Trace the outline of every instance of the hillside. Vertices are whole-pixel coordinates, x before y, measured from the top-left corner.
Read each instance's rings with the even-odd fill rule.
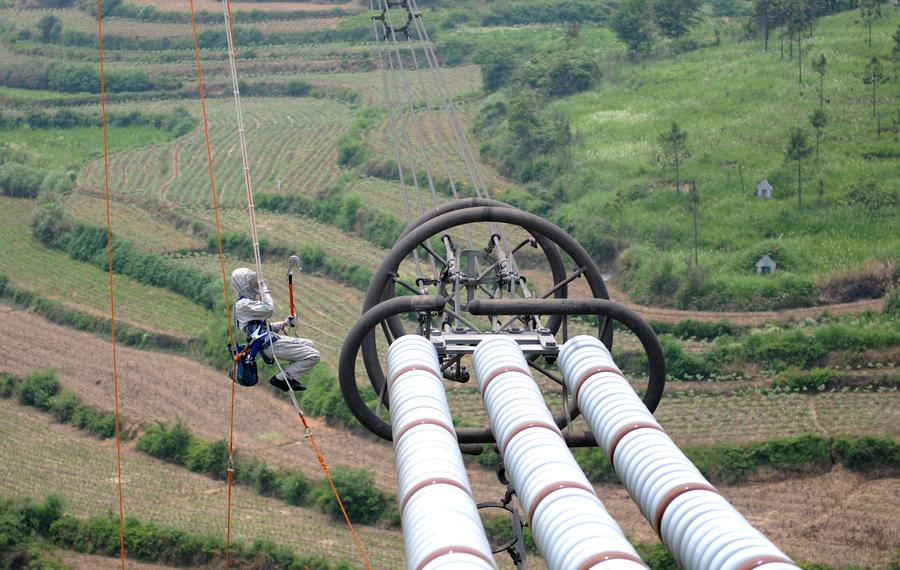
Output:
[[[839,438],[874,438],[895,450],[900,440],[900,293],[900,167],[895,119],[900,83],[892,54],[900,12],[888,4],[873,24],[870,48],[856,9],[817,18],[802,38],[803,81],[798,83],[798,59],[780,48],[775,28],[766,53],[748,0],[715,0],[703,5],[696,24],[680,39],[655,36],[652,45],[636,54],[617,37],[611,23],[623,2],[520,0],[421,0],[423,19],[436,44],[447,89],[490,194],[557,222],[583,244],[611,280],[610,295],[648,318],[661,335],[671,381],[656,415],[678,444],[704,461],[703,469],[735,506],[798,561],[835,567],[884,567],[897,557],[900,480],[893,455],[854,463],[835,451]],[[414,72],[408,54],[403,71],[383,80],[367,4],[319,0],[311,2],[234,2],[238,66],[263,263],[280,315],[287,312],[286,257],[298,253],[304,268],[298,283],[299,334],[314,340],[323,357],[302,402],[329,466],[367,468],[381,491],[396,493],[392,447],[347,423],[334,376],[345,334],[358,319],[368,281],[407,222],[406,198],[414,215],[452,198],[451,177],[462,197],[475,193],[432,74]],[[138,438],[156,425],[179,423],[208,442],[227,437],[230,382],[223,370],[227,332],[189,4],[165,0],[112,3],[104,23],[111,199],[121,412]],[[0,326],[10,332],[0,373],[24,378],[38,369],[54,369],[62,387],[104,412],[113,409],[103,164],[95,19],[87,6],[65,0],[0,0]],[[103,515],[116,507],[114,447],[11,398],[0,401],[0,495],[8,499],[59,493],[76,517]],[[204,0],[197,15],[213,166],[225,246],[224,271],[253,264],[241,161],[219,3]],[[133,440],[125,443],[126,515],[200,534],[223,535],[225,483],[139,452]],[[321,555],[360,564],[346,529],[311,504],[298,508],[239,484],[233,518],[239,539],[269,539],[301,555]],[[320,481],[321,471],[288,399],[265,386],[237,390],[235,438],[238,454]],[[578,455],[606,506],[634,541],[653,545],[658,540],[606,463],[590,452]],[[818,151],[803,159],[802,208],[798,206],[796,163],[784,157],[790,128],[801,127],[815,146],[808,116],[820,106],[819,80],[810,59],[825,55],[822,105],[827,116]],[[359,526],[375,568],[403,566],[402,535],[382,522]],[[475,384],[446,383],[456,423],[482,425],[486,416]],[[639,393],[646,385],[645,364],[635,337],[616,329],[615,356]],[[477,500],[500,499],[492,453],[468,461],[468,471]],[[687,135],[688,152],[676,180],[659,140],[675,121]],[[526,247],[519,259],[538,294],[553,285],[540,257]],[[886,74],[874,101],[882,132],[872,117],[871,88],[861,78],[872,55],[880,57]],[[73,568],[113,567],[115,560],[64,552],[59,555]],[[765,253],[779,263],[774,275],[756,275],[754,264]],[[480,249],[496,228],[472,224],[471,240]],[[765,177],[774,187],[773,199],[756,198],[756,186]],[[555,385],[541,384],[552,408],[562,405]],[[430,158],[436,192],[427,189],[425,155]],[[407,177],[402,191],[394,152],[400,154]],[[571,297],[588,294],[582,279],[571,284]],[[400,276],[411,281],[415,263],[407,259]],[[570,332],[597,331],[578,319]],[[401,150],[393,150],[392,126],[397,127]],[[452,236],[460,244],[471,236],[459,229]],[[422,188],[415,195],[410,170]]]

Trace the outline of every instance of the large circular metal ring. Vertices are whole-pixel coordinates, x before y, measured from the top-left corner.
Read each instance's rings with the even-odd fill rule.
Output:
[[[406,256],[430,237],[457,226],[473,223],[489,222],[504,223],[520,226],[533,235],[542,235],[571,258],[579,267],[587,281],[594,298],[610,299],[599,270],[589,255],[577,241],[556,225],[540,217],[506,205],[502,207],[490,206],[478,206],[451,210],[412,227],[398,240],[374,275],[364,302],[364,309],[368,310],[381,302],[388,287],[393,287],[393,276]],[[368,376],[376,393],[381,394],[385,405],[390,405],[384,387],[386,381],[379,357],[373,331],[363,342],[364,362]],[[611,345],[611,327],[603,327],[604,332],[602,340]]]

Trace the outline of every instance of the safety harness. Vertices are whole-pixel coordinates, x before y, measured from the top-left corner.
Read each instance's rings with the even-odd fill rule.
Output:
[[[261,354],[266,364],[273,364],[274,360],[268,357],[264,351],[280,338],[270,331],[264,320],[255,320],[248,323],[246,332],[247,344],[228,345],[228,351],[233,360],[233,368],[229,376],[236,382],[244,386],[252,386],[258,383],[258,376],[256,362],[257,356]],[[241,295],[232,307],[232,313],[234,316],[237,303],[249,297]],[[235,329],[240,328],[236,318],[235,320]]]

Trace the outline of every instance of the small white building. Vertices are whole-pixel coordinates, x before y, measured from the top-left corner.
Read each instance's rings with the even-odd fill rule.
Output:
[[[757,186],[757,197],[761,199],[768,199],[772,197],[773,188],[770,184],[767,179],[763,179]]]
[[[757,273],[764,275],[772,273],[776,270],[777,264],[771,258],[769,255],[764,255],[756,264]]]

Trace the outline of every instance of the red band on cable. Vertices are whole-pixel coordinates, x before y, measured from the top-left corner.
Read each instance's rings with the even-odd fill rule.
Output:
[[[665,433],[663,429],[656,424],[649,422],[633,422],[635,423],[628,424],[619,430],[611,440],[609,452],[609,459],[610,463],[614,468],[614,458],[616,449],[621,440],[628,434],[638,429],[653,429]]]
[[[625,552],[617,551],[610,551],[597,554],[590,557],[579,566],[579,570],[588,570],[597,564],[612,560],[625,560],[634,562],[649,568],[643,560],[636,556]]]
[[[407,432],[413,428],[423,425],[436,425],[448,431],[456,439],[456,434],[455,429],[440,420],[429,418],[425,418],[409,422],[398,429],[393,434],[392,440],[395,442],[399,441]]]
[[[417,365],[413,365],[402,368],[388,379],[388,387],[391,387],[396,380],[402,375],[408,372],[417,370],[427,372],[436,377],[439,381],[443,380],[442,376],[432,369],[425,366]]]
[[[537,427],[547,429],[562,437],[562,434],[557,425],[551,423],[540,421],[526,421],[516,426],[505,439],[500,449],[504,452],[511,441],[518,434],[527,429]]]
[[[599,373],[607,372],[616,374],[624,379],[624,375],[621,370],[613,366],[600,366],[589,369],[579,380],[574,387],[574,393],[577,400],[582,385],[592,376]]]
[[[440,484],[453,486],[462,490],[471,497],[471,492],[460,482],[449,478],[441,477],[437,477],[424,480],[413,486],[400,502],[400,513],[402,514],[408,501],[419,491],[429,486]]]
[[[532,524],[534,514],[541,502],[551,494],[562,489],[571,488],[583,490],[595,496],[596,496],[594,489],[580,482],[568,481],[561,481],[544,487],[536,496],[529,510],[527,520]]]
[[[483,398],[486,392],[488,386],[495,378],[501,374],[509,372],[519,372],[531,378],[531,375],[529,371],[517,366],[506,366],[499,368],[489,375],[482,385],[481,392]]]
[[[708,491],[719,494],[716,488],[706,483],[685,483],[677,486],[669,491],[662,499],[657,509],[655,517],[655,528],[657,533],[661,535],[661,523],[666,510],[675,499],[685,493],[698,490]]]
[[[492,557],[490,558],[479,551],[471,547],[459,545],[460,546],[451,546],[442,548],[428,555],[416,568],[416,570],[421,570],[434,560],[445,555],[457,553],[471,555],[483,560],[493,566],[495,563]]]
[[[767,556],[762,556],[756,557],[736,567],[736,570],[751,570],[767,564],[776,563],[782,563],[794,565],[793,561],[787,558],[778,556],[769,555]]]

